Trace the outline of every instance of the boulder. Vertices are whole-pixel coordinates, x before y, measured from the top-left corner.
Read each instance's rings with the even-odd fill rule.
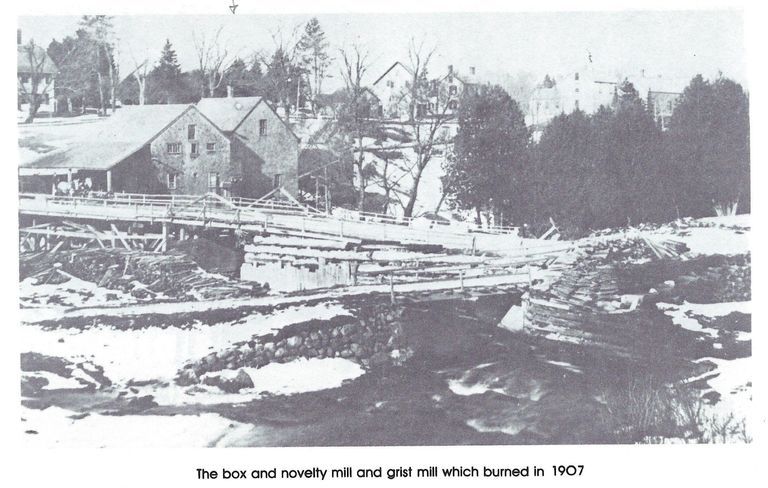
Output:
[[[181,386],[187,386],[199,383],[199,379],[194,369],[189,368],[181,371],[181,372],[176,379],[176,383]]]
[[[347,324],[341,327],[341,334],[346,337],[352,335],[357,330],[357,326],[354,324]]]
[[[253,388],[254,384],[251,377],[242,369],[240,369],[237,375],[234,379],[230,381],[231,387],[237,392],[242,389]]]

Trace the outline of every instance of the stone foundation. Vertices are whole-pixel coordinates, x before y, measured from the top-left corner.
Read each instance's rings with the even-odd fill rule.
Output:
[[[198,384],[202,375],[226,369],[231,370],[246,367],[259,368],[274,362],[285,363],[301,358],[344,358],[357,362],[366,368],[370,368],[402,360],[407,356],[400,319],[402,314],[401,308],[378,304],[362,307],[355,316],[341,316],[328,320],[313,320],[291,325],[274,334],[259,336],[249,341],[233,345],[230,349],[219,351],[186,365],[177,375],[176,382],[181,385]]]

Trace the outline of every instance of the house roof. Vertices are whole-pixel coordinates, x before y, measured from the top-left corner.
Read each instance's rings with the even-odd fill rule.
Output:
[[[30,51],[30,44],[24,45],[17,45],[17,73],[31,73],[54,74],[58,71],[57,66],[49,56],[44,48],[34,45],[31,53]]]
[[[253,110],[263,102],[275,115],[283,124],[290,134],[298,141],[300,140],[287,121],[276,112],[270,103],[269,103],[262,97],[225,97],[221,98],[204,98],[197,102],[196,106],[201,113],[209,119],[223,131],[229,133],[234,132],[250,114]]]
[[[180,117],[189,110],[197,110],[193,105],[178,104],[174,105],[149,105],[125,107],[107,119],[98,123],[84,125],[81,131],[62,148],[43,154],[41,157],[24,162],[20,165],[22,169],[41,169],[66,168],[86,170],[108,170],[148,144]]]
[[[411,75],[413,74],[412,70],[399,61],[395,61],[377,80],[372,83],[375,85],[384,78],[398,66],[402,69],[404,69],[407,73]]]
[[[263,99],[262,97],[227,97],[225,98],[203,98],[196,104],[197,108],[219,127],[226,132],[231,132],[235,130],[240,123]]]

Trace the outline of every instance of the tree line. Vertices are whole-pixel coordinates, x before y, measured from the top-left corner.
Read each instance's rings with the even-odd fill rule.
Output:
[[[488,86],[463,98],[459,113],[459,127],[452,154],[446,159],[444,189],[450,202],[457,208],[474,211],[477,217],[486,216],[494,221],[523,226],[530,234],[540,235],[554,222],[565,234],[575,236],[601,228],[669,221],[682,217],[702,217],[725,211],[750,212],[749,98],[740,84],[723,76],[710,81],[697,74],[684,90],[674,110],[667,130],[662,130],[643,99],[628,81],[620,85],[613,104],[590,115],[578,110],[555,117],[544,129],[538,142],[533,142],[519,105],[499,86]]]
[[[60,40],[53,40],[47,47],[48,54],[57,67],[54,88],[59,114],[79,114],[92,107],[103,115],[120,104],[138,104],[194,103],[201,98],[226,96],[229,88],[235,96],[264,96],[288,112],[294,107],[311,106],[314,110],[331,62],[325,34],[317,19],[312,17],[304,26],[298,26],[288,35],[278,30],[272,33],[274,45],[272,50],[255,50],[247,55],[232,52],[221,28],[214,32],[193,32],[193,46],[196,63],[194,69],[182,70],[173,42],[168,38],[155,59],[137,57],[131,52],[132,64],[120,66],[117,55],[118,45],[114,30],[112,17],[103,15],[83,16],[75,33]],[[30,104],[30,120],[34,118],[40,102]],[[22,49],[32,52],[40,47],[31,42]],[[33,78],[43,76],[43,72],[31,74]],[[35,101],[37,97],[29,94],[28,99]]]

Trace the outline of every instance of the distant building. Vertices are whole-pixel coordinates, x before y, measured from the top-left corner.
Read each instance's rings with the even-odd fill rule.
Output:
[[[542,83],[536,86],[531,96],[529,103],[529,125],[536,127],[544,125],[555,117],[563,112],[561,97],[556,81],[546,75]]]
[[[527,116],[527,122],[533,129],[534,140],[538,140],[545,126],[554,118],[560,114],[580,110],[588,114],[595,113],[601,106],[612,107],[616,98],[618,88],[624,80],[632,83],[662,129],[667,129],[673,110],[680,96],[684,81],[664,78],[660,76],[648,77],[643,69],[639,74],[625,77],[596,72],[591,62],[582,69],[553,79],[548,75],[534,90],[529,101],[529,112]]]
[[[672,114],[674,109],[678,104],[685,86],[688,84],[689,80],[663,77],[661,74],[652,75],[646,72],[646,70],[641,70],[640,73],[629,78],[641,97],[643,97],[647,105],[658,125],[664,130],[668,129]]]
[[[226,196],[243,194],[243,170],[240,164],[231,157],[230,142],[225,134],[193,105],[145,105],[123,108],[106,120],[83,125],[77,137],[63,147],[44,154],[38,158],[22,162],[19,168],[21,191],[48,192],[59,182],[66,181],[85,185],[86,180],[93,191],[162,194],[203,194],[212,192]]]
[[[405,120],[409,118],[409,111],[413,109],[415,118],[425,118],[437,114],[452,116],[458,112],[461,97],[467,90],[473,90],[477,84],[475,67],[470,67],[467,75],[461,74],[454,70],[453,66],[449,65],[446,74],[432,80],[429,92],[421,99],[412,104],[410,88],[413,76],[412,70],[398,60],[390,66],[371,86],[371,91],[380,102],[379,116],[389,119],[398,119]]]
[[[35,45],[31,42],[26,44],[22,44],[22,36],[20,28],[17,32],[17,109],[26,113],[29,111],[29,105],[35,94],[40,102],[38,113],[54,114],[56,107],[56,102],[54,94],[55,78],[58,69],[43,47]]]
[[[298,195],[298,165],[300,140],[285,121],[263,97],[226,97],[224,98],[205,98],[196,103],[200,112],[213,121],[226,135],[231,143],[233,159],[242,162],[245,196],[260,197],[275,188],[282,187],[293,195]]]

